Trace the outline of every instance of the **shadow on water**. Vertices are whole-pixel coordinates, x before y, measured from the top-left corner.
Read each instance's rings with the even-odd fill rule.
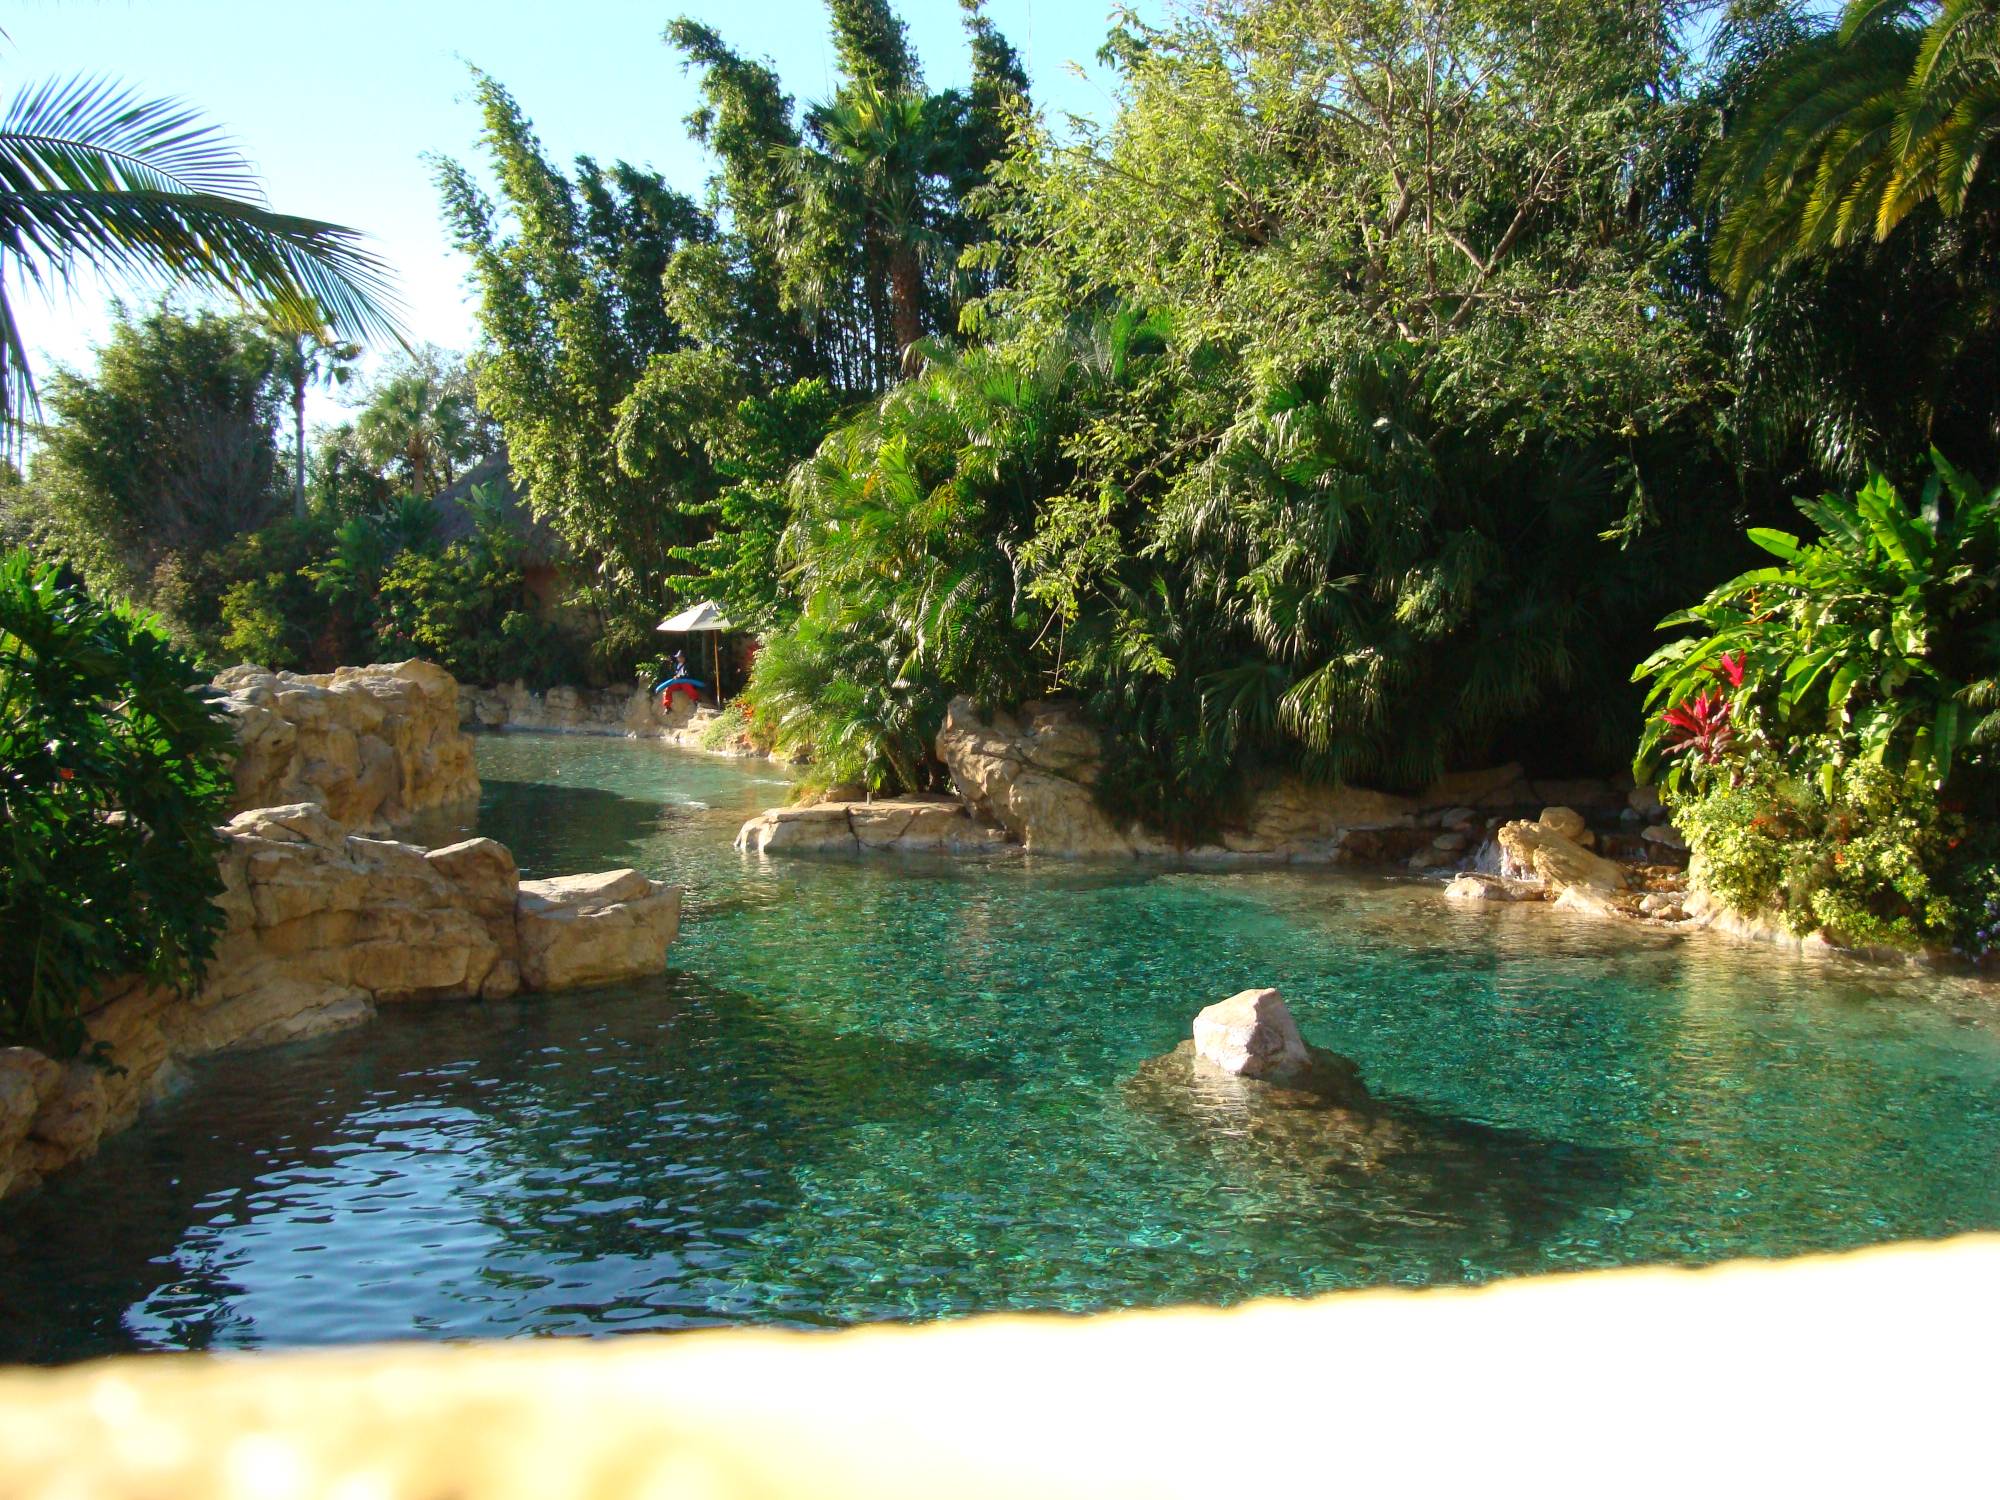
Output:
[[[596,787],[534,782],[489,781],[484,789],[480,822],[481,832],[512,847],[540,850],[542,869],[522,868],[523,876],[533,878],[580,868],[641,862],[648,844],[691,816],[683,805],[640,800]]]
[[[0,1229],[0,1361],[50,1362],[141,1348],[200,1349],[458,1332],[439,1300],[461,1303],[467,1332],[607,1331],[637,1321],[656,1329],[771,1318],[760,1288],[736,1276],[747,1245],[798,1208],[797,1180],[842,1155],[841,1136],[858,1124],[920,1129],[948,1116],[954,1090],[974,1081],[1006,1087],[1005,1069],[989,1059],[883,1035],[823,1030],[681,973],[650,984],[577,995],[390,1012],[370,1027],[281,1049],[209,1059],[182,1095],[158,1105],[141,1129],[109,1141],[99,1157],[10,1205]],[[267,1330],[258,1315],[280,1262],[290,1278],[327,1282],[314,1318]],[[385,1243],[367,1229],[400,1212],[421,1220],[409,1244]],[[99,1206],[109,1201],[148,1232],[105,1240]],[[421,1280],[427,1306],[405,1318],[397,1309]]]
[[[1467,1120],[1405,1101],[1370,1095],[1346,1063],[1323,1053],[1336,1076],[1312,1088],[1286,1088],[1241,1080],[1193,1062],[1190,1043],[1143,1064],[1125,1084],[1124,1098],[1138,1116],[1153,1121],[1169,1151],[1254,1203],[1256,1212],[1312,1226],[1330,1246],[1369,1247],[1392,1263],[1447,1253],[1460,1272],[1471,1276],[1531,1268],[1543,1245],[1572,1234],[1587,1216],[1616,1206],[1635,1178],[1630,1153]]]

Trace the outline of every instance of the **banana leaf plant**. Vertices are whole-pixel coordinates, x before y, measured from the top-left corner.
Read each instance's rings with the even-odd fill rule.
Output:
[[[1914,508],[1879,474],[1852,496],[1830,495],[1796,504],[1820,534],[1810,539],[1774,529],[1752,528],[1747,538],[1777,560],[1718,586],[1700,604],[1662,620],[1661,630],[1693,626],[1703,632],[1669,641],[1636,669],[1633,681],[1651,679],[1648,724],[1635,761],[1635,775],[1677,789],[1700,764],[1715,764],[1721,754],[1683,754],[1698,726],[1713,746],[1718,715],[1729,726],[1724,745],[1768,747],[1782,757],[1809,741],[1835,747],[1816,767],[1791,766],[1830,782],[1840,762],[1863,757],[1906,775],[1913,787],[1939,791],[1964,763],[1992,758],[2000,730],[2000,490],[1986,492],[1934,451],[1933,474]]]

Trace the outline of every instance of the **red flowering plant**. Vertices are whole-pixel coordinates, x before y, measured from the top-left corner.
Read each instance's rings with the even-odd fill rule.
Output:
[[[1739,719],[1739,703],[1743,696],[1750,659],[1741,650],[1721,652],[1692,675],[1694,686],[1660,712],[1650,726],[1641,755],[1660,771],[1664,782],[1675,787],[1685,778],[1687,766],[1716,767],[1740,753],[1739,740],[1747,727]]]
[[[1730,701],[1718,692],[1703,692],[1665,712],[1661,717],[1669,733],[1664,753],[1670,756],[1690,753],[1711,766],[1722,760],[1735,736]]]
[[[1635,778],[1654,783],[1700,864],[1704,886],[1741,911],[1772,911],[1799,933],[1825,929],[1848,941],[1890,944],[1953,944],[1976,956],[1993,946],[2000,877],[1981,873],[2000,869],[2000,825],[2000,521],[2000,490],[1986,491],[1934,454],[1935,475],[1914,504],[1878,476],[1854,493],[1798,502],[1816,536],[1753,528],[1747,538],[1773,560],[1713,589],[1701,602],[1662,621],[1662,629],[1685,631],[1638,666],[1633,680],[1649,682],[1647,723],[1634,767]]]

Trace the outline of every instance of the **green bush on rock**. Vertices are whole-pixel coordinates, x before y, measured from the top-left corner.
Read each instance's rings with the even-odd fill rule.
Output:
[[[1771,911],[1800,934],[1823,927],[1852,942],[1899,945],[1952,943],[1979,957],[1994,944],[1994,814],[2000,807],[2000,619],[2000,491],[1987,493],[1934,454],[1934,476],[1913,508],[1880,476],[1853,495],[1798,502],[1821,535],[1811,540],[1772,530],[1752,530],[1749,538],[1782,564],[1744,572],[1662,626],[1702,626],[1704,633],[1672,641],[1641,665],[1634,677],[1654,679],[1649,701],[1663,710],[1649,725],[1634,768],[1640,778],[1657,778],[1712,892],[1740,909]]]
[[[0,1044],[28,1043],[60,1056],[74,1054],[85,1040],[78,1005],[92,984],[120,972],[139,972],[158,983],[183,987],[198,981],[221,923],[214,829],[228,803],[234,732],[198,694],[203,678],[147,617],[94,600],[69,574],[17,550],[0,557],[0,898]]]
[[[1874,946],[1946,945],[1960,936],[1960,917],[1940,882],[1953,848],[1963,839],[1963,820],[1940,809],[1934,800],[1910,797],[1899,777],[1866,760],[1838,766],[1830,795],[1819,777],[1797,777],[1775,767],[1747,770],[1739,784],[1720,777],[1675,800],[1675,821],[1702,861],[1702,882],[1712,893],[1740,911],[1772,911],[1800,937],[1824,927],[1850,942]]]

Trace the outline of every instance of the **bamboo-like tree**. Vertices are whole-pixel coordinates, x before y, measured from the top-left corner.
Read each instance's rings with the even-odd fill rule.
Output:
[[[178,99],[147,99],[111,80],[82,77],[36,84],[17,92],[0,118],[0,425],[16,431],[36,399],[33,377],[13,301],[14,288],[55,289],[69,284],[84,265],[140,283],[192,284],[225,292],[259,307],[289,328],[327,328],[346,336],[394,335],[396,306],[388,268],[355,230],[313,219],[278,213],[265,206],[252,166],[219,130]]]

